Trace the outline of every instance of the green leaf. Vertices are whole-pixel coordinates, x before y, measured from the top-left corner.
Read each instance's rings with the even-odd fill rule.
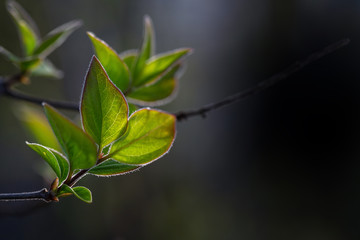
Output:
[[[62,148],[70,163],[70,167],[71,171],[77,169],[86,169],[92,167],[96,163],[97,159],[97,149],[95,144],[91,138],[84,131],[69,120],[58,112],[52,107],[44,102],[43,104],[46,115],[54,133],[58,140]]]
[[[105,69],[108,75],[111,80],[120,90],[125,91],[128,89],[130,82],[130,75],[128,67],[115,51],[106,43],[102,40],[98,38],[92,33],[88,32],[87,34],[91,40],[95,50],[96,55]]]
[[[45,38],[45,40],[33,51],[33,55],[39,55],[39,57],[43,59],[46,57],[63,43],[71,34],[73,32],[77,29],[82,25],[82,22],[78,20],[74,20],[72,21],[64,24],[51,31]]]
[[[99,146],[100,150],[107,145],[111,143],[123,135],[126,130],[128,114],[128,107],[126,99],[122,93],[110,80],[98,59],[94,56],[92,59],[85,81],[84,87],[81,100],[81,109],[80,109],[83,126],[85,130],[95,141]]]
[[[144,38],[141,50],[135,62],[132,70],[133,76],[133,84],[138,87],[138,77],[145,65],[145,63],[155,52],[155,35],[153,26],[151,18],[149,16],[145,16],[144,19]]]
[[[26,56],[31,56],[34,50],[37,46],[40,40],[40,38],[37,33],[37,28],[33,21],[26,11],[16,2],[11,0],[7,2],[7,9],[13,18],[18,28],[20,39],[22,43],[24,51]]]
[[[120,57],[125,63],[128,67],[128,69],[132,69],[136,60],[136,59],[138,55],[138,51],[135,49],[131,49],[133,50],[128,50],[124,52],[119,55]]]
[[[130,117],[127,131],[122,138],[113,143],[108,158],[110,158],[125,164],[144,165],[159,158],[163,155],[168,152],[175,138],[175,126],[176,118],[174,115],[156,110],[145,109],[141,109],[132,114]]]
[[[63,77],[63,73],[62,71],[57,69],[48,59],[44,59],[46,60],[42,60],[40,64],[34,69],[31,71],[31,75],[33,76],[52,77],[58,79],[62,78]]]
[[[92,203],[92,196],[91,192],[88,188],[81,186],[74,187],[72,188],[65,184],[60,188],[60,189],[56,196],[60,197],[65,196],[73,194],[78,198],[83,201],[87,203]]]
[[[1,46],[0,47],[0,54],[7,58],[8,60],[16,65],[17,65],[17,64],[20,60],[17,56],[12,53]]]
[[[36,143],[32,143],[26,142],[26,144],[41,156],[49,165],[54,171],[55,173],[59,178],[60,180],[61,176],[62,176],[60,167],[57,159],[50,149],[49,148],[42,145]]]
[[[88,173],[98,176],[114,176],[129,173],[136,170],[140,168],[140,166],[129,165],[110,159],[111,160],[107,160],[100,164],[90,169]]]
[[[155,56],[148,60],[141,73],[134,83],[134,86],[140,86],[157,80],[159,75],[163,74],[165,72],[170,68],[179,63],[184,57],[189,55],[192,51],[192,49],[187,48],[183,48],[160,54]]]
[[[26,105],[19,105],[16,110],[20,112],[19,116],[20,120],[24,123],[25,128],[30,132],[36,141],[41,144],[60,151],[61,148],[43,112],[33,107]]]
[[[179,76],[178,71],[181,66],[182,65],[178,64],[158,78],[159,80],[152,84],[146,85],[142,87],[138,88],[131,92],[127,96],[129,101],[136,104],[150,106],[156,106],[163,105],[171,101],[176,94],[176,88],[177,90]]]

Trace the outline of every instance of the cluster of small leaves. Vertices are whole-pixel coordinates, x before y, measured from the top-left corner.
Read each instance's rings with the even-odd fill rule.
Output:
[[[61,78],[63,74],[46,58],[68,38],[72,32],[81,26],[81,21],[75,20],[62,25],[49,32],[44,38],[41,38],[38,28],[27,12],[16,2],[12,0],[8,0],[7,3],[7,9],[15,23],[19,34],[21,46],[23,50],[23,56],[19,57],[12,53],[8,50],[1,46],[0,47],[0,54],[2,55],[20,69],[22,76],[31,75]]]
[[[142,46],[139,50],[131,50],[118,54],[102,40],[98,38],[92,33],[88,33],[95,50],[97,57],[93,56],[85,80],[82,92],[80,105],[81,127],[78,126],[47,103],[42,103],[48,123],[44,123],[42,118],[25,108],[23,112],[27,124],[41,144],[26,142],[28,146],[40,155],[48,164],[57,176],[50,189],[54,201],[63,196],[74,195],[85,202],[92,203],[92,196],[90,190],[82,186],[74,186],[78,180],[87,174],[99,176],[113,176],[132,172],[156,160],[168,152],[172,145],[176,134],[176,117],[171,114],[158,110],[143,107],[159,105],[169,102],[175,95],[184,59],[192,50],[188,48],[179,49],[154,56],[155,43],[153,26],[150,17],[145,17],[145,28]],[[80,21],[73,21],[51,31],[42,42],[34,22],[20,5],[13,1],[7,1],[8,9],[18,28],[25,56],[21,59],[0,46],[0,53],[4,55],[20,69],[22,76],[33,74],[59,77],[59,72],[46,58],[53,50],[63,43],[70,33],[80,26]]]

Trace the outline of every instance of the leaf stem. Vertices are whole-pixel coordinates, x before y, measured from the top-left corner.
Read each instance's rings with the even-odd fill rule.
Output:
[[[30,192],[14,193],[4,193],[0,194],[0,201],[16,201],[35,200],[41,200],[47,202],[49,202],[56,201],[55,197],[51,191],[50,192],[45,188],[42,189],[37,191]]]

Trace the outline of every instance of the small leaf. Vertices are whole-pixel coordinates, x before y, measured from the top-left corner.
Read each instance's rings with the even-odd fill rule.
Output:
[[[72,188],[65,184],[60,188],[60,189],[57,195],[58,197],[65,196],[73,194],[78,198],[83,201],[87,203],[92,203],[92,196],[91,192],[88,188],[81,186],[74,187]]]
[[[60,178],[62,174],[61,175],[61,170],[57,159],[50,149],[46,147],[36,143],[32,143],[26,142],[26,144],[41,156],[49,165],[54,171],[56,175]]]
[[[132,49],[124,52],[119,55],[120,57],[125,63],[128,67],[128,69],[132,69],[136,60],[136,59],[138,55],[138,51],[136,49]]]
[[[46,115],[54,133],[58,140],[62,148],[70,163],[70,170],[81,169],[86,169],[92,167],[96,163],[97,159],[97,149],[95,144],[91,138],[81,129],[65,117],[58,112],[52,107],[45,103],[43,104],[45,111]]]
[[[45,40],[35,49],[34,50],[33,55],[39,55],[39,57],[43,59],[46,57],[63,43],[71,34],[73,32],[81,26],[82,22],[78,20],[74,20],[72,21],[64,24],[51,31],[45,38]]]
[[[145,65],[145,63],[155,52],[155,35],[153,26],[151,18],[149,16],[145,16],[144,19],[144,37],[142,47],[140,52],[136,59],[136,60],[132,69],[133,77],[133,84],[137,86],[137,79],[139,75],[143,69]]]
[[[7,58],[8,60],[16,65],[17,65],[17,64],[20,60],[17,56],[12,53],[1,46],[0,47],[0,54]]]
[[[34,50],[37,46],[40,40],[40,38],[38,35],[37,27],[36,26],[31,18],[28,14],[17,2],[11,0],[7,2],[7,9],[13,18],[18,28],[20,39],[22,43],[24,50],[26,56],[31,56]]]
[[[130,75],[128,67],[115,51],[106,43],[102,39],[97,38],[93,33],[89,32],[87,33],[91,40],[95,50],[96,55],[105,69],[108,75],[111,80],[120,90],[125,91],[128,89],[130,82]]]
[[[17,112],[19,112],[19,117],[24,124],[25,128],[29,131],[37,142],[59,151],[61,150],[61,148],[43,112],[33,107],[26,105],[21,105],[17,107]]]
[[[31,71],[31,75],[33,76],[52,77],[58,79],[62,78],[63,77],[63,73],[62,71],[57,69],[48,59],[44,59],[46,60],[42,60],[40,64],[34,69]]]
[[[156,82],[157,76],[161,74],[168,70],[168,68],[172,67],[180,62],[184,57],[189,55],[192,51],[192,49],[186,48],[182,48],[158,55],[155,56],[148,60],[145,65],[143,70],[139,76],[136,80],[136,83],[134,79],[134,86],[138,86],[146,84],[155,80]]]
[[[98,176],[105,176],[103,177],[120,175],[124,174],[129,173],[136,170],[140,168],[140,166],[129,165],[110,159],[111,160],[107,160],[100,164],[90,169],[88,173]]]
[[[176,120],[175,116],[167,113],[156,110],[145,109],[141,109],[132,114],[129,119],[129,123],[127,131],[122,138],[113,143],[108,158],[110,158],[125,164],[144,165],[159,158],[163,155],[168,152],[175,138],[175,124]]]
[[[67,179],[70,169],[69,163],[65,156],[64,156],[56,150],[48,148],[50,149],[50,150],[54,155],[57,159],[59,166],[61,170],[61,176],[59,177],[60,185]]]
[[[129,101],[136,104],[150,106],[156,106],[163,105],[171,101],[176,94],[177,84],[179,76],[178,71],[180,67],[180,63],[172,68],[169,72],[165,73],[161,76],[159,78],[155,83],[143,86],[138,88],[131,92],[127,96]]]
[[[98,59],[94,56],[91,61],[89,69],[85,79],[85,82],[81,99],[81,107],[80,109],[83,126],[85,130],[95,141],[99,146],[100,150],[120,137],[126,131],[128,114],[128,107],[127,102],[121,91],[111,82]]]

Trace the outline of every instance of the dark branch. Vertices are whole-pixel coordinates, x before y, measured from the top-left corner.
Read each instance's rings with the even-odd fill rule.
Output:
[[[0,194],[0,201],[16,201],[35,200],[41,200],[47,202],[56,201],[56,199],[52,193],[53,192],[49,192],[46,188],[40,189],[42,190],[32,192],[12,193],[6,193]]]
[[[178,121],[186,119],[190,117],[199,116],[205,117],[206,113],[231,104],[238,101],[242,100],[250,96],[254,95],[275,85],[281,81],[287,79],[291,75],[301,70],[306,66],[339,49],[347,45],[351,41],[348,39],[344,39],[328,46],[323,49],[312,54],[305,59],[301,61],[295,63],[283,71],[265,80],[250,88],[243,91],[227,97],[221,101],[209,104],[197,109],[185,111],[180,111],[177,113],[175,115]]]

